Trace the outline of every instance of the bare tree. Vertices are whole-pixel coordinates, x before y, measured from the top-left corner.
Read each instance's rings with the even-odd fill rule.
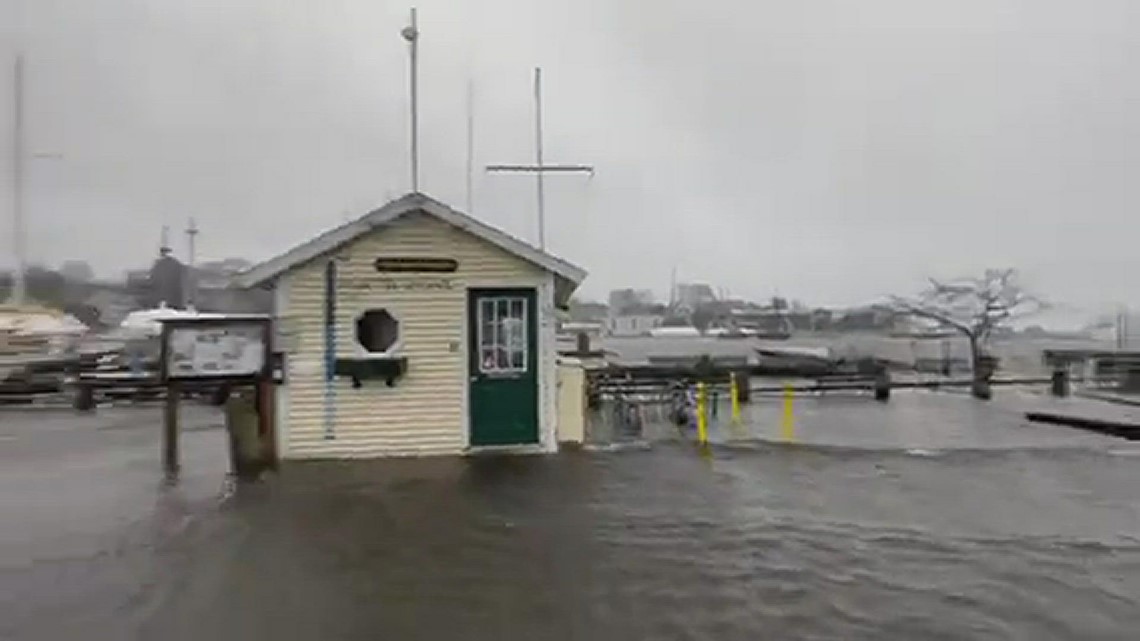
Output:
[[[969,342],[975,395],[988,397],[988,382],[993,370],[982,363],[989,363],[988,344],[995,330],[1006,327],[1013,320],[1043,310],[1045,303],[1027,292],[1018,284],[1016,271],[1012,269],[987,269],[982,276],[946,282],[930,279],[930,287],[915,298],[892,297],[894,312],[915,317],[929,319],[963,334]]]
[[[690,316],[690,323],[703,334],[709,328],[716,319],[718,315],[716,307],[710,304],[699,304]]]

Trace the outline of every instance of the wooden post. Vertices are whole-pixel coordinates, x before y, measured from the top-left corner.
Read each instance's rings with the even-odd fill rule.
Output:
[[[735,371],[730,373],[730,377],[731,385],[730,389],[732,420],[732,424],[736,426],[740,426],[742,419],[741,415],[740,392],[740,386],[739,373]]]
[[[706,392],[706,384],[702,382],[697,385],[697,406],[696,410],[697,414],[698,440],[701,445],[706,445],[708,441],[707,428],[708,417],[707,415]]]
[[[1130,393],[1140,391],[1140,367],[1129,361],[1124,366],[1124,371],[1122,376],[1120,376],[1120,387],[1122,392]]]
[[[971,387],[972,395],[979,400],[990,400],[992,397],[992,389],[989,380],[983,380],[975,379],[972,383]]]
[[[589,335],[585,332],[578,332],[576,339],[576,350],[579,356],[585,356],[589,353],[591,348]]]
[[[1069,395],[1069,379],[1067,369],[1058,366],[1052,373],[1051,382],[1051,392],[1053,396],[1060,397],[1065,397]]]
[[[745,404],[750,403],[750,372],[746,369],[739,369],[734,372],[734,376],[736,384],[737,394],[740,403]]]
[[[80,382],[76,384],[75,395],[73,402],[73,406],[76,410],[83,411],[92,411],[95,407],[94,392],[91,384]]]
[[[181,385],[175,381],[170,381],[167,385],[163,426],[163,468],[168,479],[176,477],[179,469],[178,432],[178,424],[179,404],[181,392]]]
[[[276,438],[276,428],[274,412],[276,387],[272,377],[262,378],[259,384],[258,394],[259,400],[259,432],[264,460],[264,464],[270,469],[278,470],[278,458]]]
[[[891,390],[891,378],[888,370],[884,366],[876,375],[874,383],[874,396],[877,401],[885,402],[889,401]]]
[[[997,361],[993,356],[985,354],[975,355],[974,364],[973,382],[971,387],[973,396],[981,400],[990,400],[992,396],[991,380],[994,373],[996,371]]]

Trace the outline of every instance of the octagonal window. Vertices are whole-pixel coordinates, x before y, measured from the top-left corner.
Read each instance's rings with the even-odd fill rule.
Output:
[[[364,350],[370,353],[385,353],[391,350],[398,340],[399,336],[399,321],[385,308],[367,310],[357,318],[355,330],[356,340]]]

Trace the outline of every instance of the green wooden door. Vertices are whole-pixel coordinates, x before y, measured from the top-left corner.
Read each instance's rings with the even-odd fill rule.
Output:
[[[469,397],[471,446],[533,444],[539,441],[538,418],[538,356],[536,295],[534,289],[474,289],[469,291]]]

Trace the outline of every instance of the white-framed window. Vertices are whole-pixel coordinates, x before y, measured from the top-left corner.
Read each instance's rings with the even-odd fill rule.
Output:
[[[529,318],[528,299],[518,296],[480,297],[478,315],[478,336],[480,372],[484,374],[514,374],[527,372],[529,360],[528,345]]]
[[[356,318],[355,327],[355,339],[359,346],[368,354],[388,354],[398,345],[400,334],[400,327],[399,320],[385,308],[373,308],[365,311]]]

